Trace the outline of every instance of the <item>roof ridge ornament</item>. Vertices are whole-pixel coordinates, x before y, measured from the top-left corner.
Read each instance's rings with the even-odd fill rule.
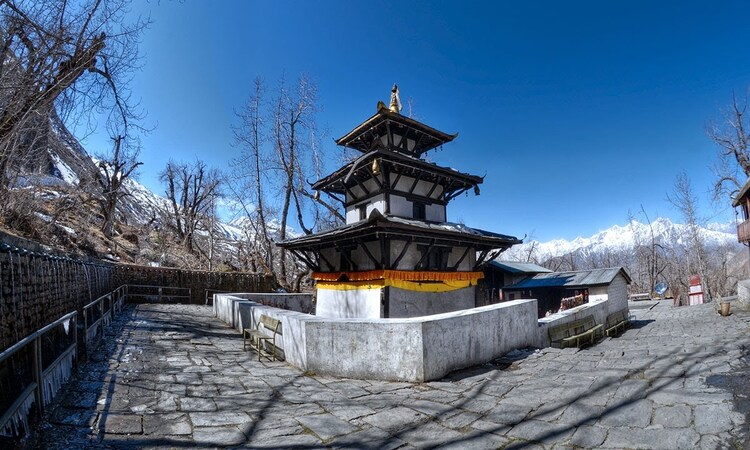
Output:
[[[389,108],[391,112],[398,113],[402,110],[402,104],[401,104],[399,92],[397,84],[394,83],[391,93],[390,106]]]

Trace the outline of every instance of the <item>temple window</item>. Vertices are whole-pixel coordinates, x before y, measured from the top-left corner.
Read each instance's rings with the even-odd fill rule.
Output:
[[[423,202],[414,201],[413,204],[413,218],[419,220],[425,220],[426,218],[426,206]]]

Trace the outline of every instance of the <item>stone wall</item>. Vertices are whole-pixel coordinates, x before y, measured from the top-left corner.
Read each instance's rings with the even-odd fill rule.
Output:
[[[133,285],[166,286],[186,288],[190,288],[192,297],[188,303],[195,304],[205,304],[207,289],[210,296],[215,292],[271,292],[273,285],[272,278],[261,274],[214,272],[121,264],[115,267],[114,278],[115,285],[128,284]]]
[[[46,252],[43,248],[28,243],[24,248],[0,242],[0,350],[5,349],[39,329],[72,311],[78,311],[81,315],[83,306],[117,287],[113,283],[114,265],[78,260]]]

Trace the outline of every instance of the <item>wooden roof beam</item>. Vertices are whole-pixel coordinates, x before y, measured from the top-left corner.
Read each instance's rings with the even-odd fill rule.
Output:
[[[391,267],[395,270],[398,266],[398,265],[401,260],[405,255],[413,240],[410,236],[405,242],[404,247],[396,259],[393,263]]]
[[[380,261],[377,260],[367,247],[366,242],[360,242],[359,245],[363,250],[364,252],[373,263],[377,269],[383,269],[382,265],[381,265]]]

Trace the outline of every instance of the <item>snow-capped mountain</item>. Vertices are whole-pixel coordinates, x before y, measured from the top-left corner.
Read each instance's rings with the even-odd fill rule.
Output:
[[[618,252],[630,250],[642,245],[651,245],[652,234],[655,243],[665,244],[686,244],[690,236],[688,225],[675,223],[666,218],[658,218],[649,225],[634,220],[624,225],[616,225],[588,237],[578,237],[572,240],[557,239],[546,242],[532,240],[513,247],[502,254],[501,258],[509,260],[526,260],[531,252],[537,260],[542,261],[580,251],[593,252]],[[707,247],[714,247],[724,245],[742,247],[738,244],[733,224],[714,224],[699,228],[698,233]]]

